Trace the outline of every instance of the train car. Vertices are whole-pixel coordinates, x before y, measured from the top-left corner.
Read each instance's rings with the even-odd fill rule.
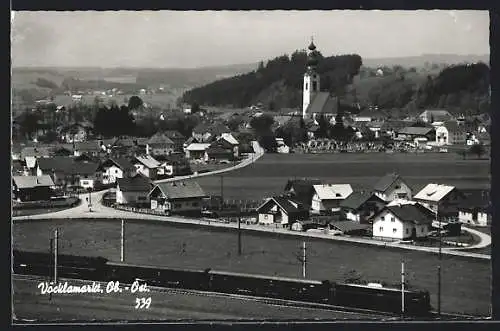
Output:
[[[258,275],[213,270],[209,272],[210,280],[210,290],[216,292],[230,293],[254,296],[269,297],[285,299],[303,301],[317,302],[319,303],[328,301],[329,286],[327,283],[313,280],[308,280],[289,278]]]
[[[343,306],[361,308],[393,313],[401,313],[402,309],[402,294],[401,289],[384,287],[371,285],[349,284],[334,284],[331,288],[332,293],[331,298],[332,304]],[[431,310],[429,293],[425,291],[418,291],[404,290],[405,304],[405,313],[409,315],[425,315]]]
[[[137,265],[119,262],[114,262],[108,261],[107,266],[107,281],[119,281],[125,283],[131,283],[138,279],[152,286],[201,290],[208,290],[208,281],[207,270],[199,270],[177,269],[154,266]]]
[[[107,260],[100,257],[90,257],[63,255],[58,255],[57,260],[57,273],[59,277],[77,279],[100,280],[105,275],[103,274]],[[13,272],[19,274],[25,274],[41,276],[50,276],[54,274],[54,268],[55,260],[53,255],[48,253],[19,251],[15,250],[13,253]]]

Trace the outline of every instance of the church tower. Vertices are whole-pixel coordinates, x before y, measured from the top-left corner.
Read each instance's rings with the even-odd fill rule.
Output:
[[[311,37],[311,43],[308,48],[309,52],[308,51],[307,64],[307,69],[304,75],[303,88],[303,117],[304,119],[308,117],[306,113],[308,107],[311,102],[316,94],[320,91],[320,77],[317,71],[318,57],[318,53],[314,44],[314,43]]]

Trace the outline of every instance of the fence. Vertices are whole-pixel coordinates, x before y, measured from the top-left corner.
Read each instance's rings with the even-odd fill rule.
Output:
[[[51,201],[33,201],[23,202],[13,201],[13,210],[30,209],[44,209],[69,207],[73,207],[79,203],[80,199],[77,197],[69,197],[64,199]]]

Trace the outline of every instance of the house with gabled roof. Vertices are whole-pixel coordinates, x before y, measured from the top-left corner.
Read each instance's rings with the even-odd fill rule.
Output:
[[[181,214],[200,214],[202,210],[202,199],[206,197],[205,192],[197,182],[193,180],[179,180],[169,182],[159,183],[155,185],[149,194],[149,196],[151,203],[151,209],[154,210],[164,212],[168,214],[172,213]]]
[[[446,110],[426,110],[423,112],[418,116],[419,120],[420,120],[426,123],[441,122],[454,119],[452,115]]]
[[[413,141],[417,138],[424,138],[428,141],[435,141],[436,137],[436,129],[433,127],[414,127],[408,126],[398,130],[396,138],[398,140]]]
[[[194,137],[197,141],[201,143],[210,142],[220,137],[224,133],[231,133],[231,130],[225,125],[219,122],[217,123],[212,123],[204,122],[206,123],[201,123],[194,128],[192,132],[192,137]]]
[[[12,190],[14,199],[21,202],[26,201],[34,201],[49,200],[53,193],[53,189],[55,185],[51,177],[47,175],[40,176],[12,176]]]
[[[412,191],[411,187],[407,184],[399,174],[393,173],[389,173],[384,176],[377,181],[373,188],[373,193],[378,197],[384,201],[388,202],[392,201],[396,199],[403,199],[412,200]]]
[[[174,150],[178,152],[183,150],[183,145],[186,140],[186,139],[183,134],[176,130],[168,130],[164,131],[164,133],[174,144]]]
[[[66,142],[81,142],[86,140],[94,130],[93,124],[88,121],[83,121],[79,122],[75,122],[63,127],[60,131],[61,135],[61,139]]]
[[[280,196],[275,196],[268,199],[256,209],[258,216],[258,223],[264,225],[270,225],[275,224],[285,228],[289,227],[294,223],[298,221],[303,221],[307,219],[309,215],[309,210],[306,208],[299,202],[291,198]]]
[[[427,236],[431,228],[432,223],[435,217],[431,211],[418,203],[409,201],[403,204],[393,205],[384,207],[373,219],[373,227],[372,229],[373,237],[386,240],[400,240],[412,238],[423,238]]]
[[[340,206],[341,212],[345,218],[345,219],[361,223],[371,223],[371,218],[381,210],[387,203],[372,192],[354,192],[347,197],[347,198],[340,202]]]
[[[322,182],[318,179],[309,179],[303,178],[301,179],[294,179],[288,180],[285,186],[284,191],[285,195],[286,195],[301,203],[305,208],[309,209],[312,203],[312,199],[314,194],[314,189],[313,185],[318,185]]]
[[[468,131],[465,125],[461,124],[457,121],[447,121],[439,124],[436,128],[436,138],[435,140],[438,145],[452,145],[459,144],[466,145],[467,135]]]
[[[148,141],[146,147],[146,153],[154,156],[161,155],[167,155],[175,151],[176,147],[174,142],[163,132],[158,132],[152,136]]]
[[[319,214],[326,213],[326,214],[340,211],[340,203],[350,195],[354,192],[350,184],[318,184],[313,186],[314,192],[312,199],[311,209],[313,213]]]
[[[105,155],[106,153],[106,148],[102,146],[98,140],[88,140],[90,141],[75,142],[74,145],[73,155],[75,156],[79,156],[83,154],[87,154],[93,156]]]
[[[191,159],[200,159],[206,161],[210,160],[209,159],[207,152],[211,145],[210,143],[193,143],[191,144],[185,148],[186,158]]]
[[[60,157],[45,158],[37,160],[37,175],[50,175],[56,186],[79,186],[88,189],[92,189],[101,183],[101,173],[99,163],[87,159],[83,159],[82,156],[77,158],[60,156]]]
[[[439,211],[440,218],[444,216],[442,212],[447,211],[453,207],[457,207],[459,203],[463,200],[464,196],[457,188],[453,186],[432,183],[427,185],[412,198],[435,213]]]
[[[116,178],[116,204],[124,204],[134,206],[140,206],[147,207],[150,203],[149,198],[149,194],[152,188],[153,188],[153,184],[151,180],[141,174],[138,174],[132,177]]]
[[[132,162],[135,167],[138,173],[140,173],[149,178],[153,180],[158,177],[158,171],[161,166],[161,162],[160,162],[155,159],[150,155],[137,155]]]
[[[117,178],[121,178],[133,176],[137,173],[136,169],[129,159],[123,158],[109,158],[101,163],[101,168],[103,172],[102,179],[102,184],[107,185],[115,183]]]
[[[492,203],[490,198],[490,194],[488,190],[461,190],[464,195],[464,199],[460,203],[458,207],[458,221],[465,224],[473,226],[485,227],[491,225],[492,209]]]
[[[220,142],[222,142],[231,147],[233,154],[234,157],[239,157],[239,147],[240,143],[239,142],[232,134],[233,133],[222,133],[221,137],[217,140]]]
[[[158,169],[158,176],[174,176],[187,175],[192,173],[191,169],[190,164],[184,153],[174,152],[169,155],[159,156],[155,158],[158,162],[162,163]]]

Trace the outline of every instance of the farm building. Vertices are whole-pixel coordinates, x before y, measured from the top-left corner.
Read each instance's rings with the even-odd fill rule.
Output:
[[[158,176],[171,176],[184,175],[191,174],[191,168],[189,162],[184,154],[185,153],[178,153],[176,152],[169,155],[155,157],[157,161],[161,162],[161,166],[158,169]]]
[[[222,139],[213,142],[206,150],[206,154],[209,160],[218,160],[233,161],[235,157],[233,147],[230,143]]]
[[[183,145],[186,139],[181,133],[175,130],[167,130],[163,132],[173,143],[174,145],[174,151],[179,152],[183,151]]]
[[[319,214],[320,213],[329,213],[336,212],[340,211],[340,202],[347,198],[353,191],[353,190],[350,184],[322,184],[318,185],[313,185],[314,193],[312,199],[311,209],[313,213]]]
[[[289,198],[283,197],[270,197],[262,205],[257,208],[258,218],[258,223],[264,225],[279,224],[285,228],[291,226],[294,222],[306,220],[309,214],[308,210],[303,207],[300,202],[297,202]]]
[[[380,211],[384,207],[386,202],[373,193],[363,192],[354,192],[339,204],[342,213],[347,220],[354,221],[360,223],[370,223],[370,218]]]
[[[427,236],[435,216],[430,210],[415,202],[408,202],[403,204],[388,206],[384,207],[380,213],[373,218],[373,225],[372,229],[374,238],[395,240],[399,239],[418,238],[423,238]]]
[[[411,141],[412,142],[417,138],[424,138],[428,141],[435,141],[436,137],[436,132],[435,128],[431,127],[405,127],[397,131],[396,139],[399,140]]]
[[[87,121],[83,121],[81,122],[76,122],[62,128],[60,132],[61,134],[61,140],[68,142],[81,142],[87,140],[87,139],[93,131],[93,124]]]
[[[151,205],[151,209],[154,210],[171,213],[179,213],[200,214],[202,210],[202,204],[203,200],[206,196],[206,194],[197,182],[190,180],[182,180],[156,184],[149,194]]]
[[[374,190],[373,191],[375,195],[384,201],[388,202],[392,201],[396,199],[404,199],[411,200],[412,196],[412,190],[404,181],[401,176],[395,173],[390,173],[381,178],[374,186]]]
[[[342,234],[351,235],[366,235],[369,231],[371,227],[370,225],[366,224],[360,224],[362,223],[346,220],[348,221],[340,221],[332,222],[328,225],[330,225],[330,229],[341,232]]]
[[[431,183],[427,185],[420,191],[415,195],[413,199],[429,209],[435,213],[439,210],[440,217],[444,216],[442,211],[447,211],[451,208],[458,206],[464,198],[463,194],[460,192],[453,186],[444,185]]]
[[[123,204],[139,206],[149,206],[149,194],[152,188],[152,182],[146,177],[139,174],[133,177],[117,178],[116,195],[116,204]]]
[[[12,176],[13,192],[13,198],[19,201],[34,201],[49,200],[53,193],[54,183],[50,176],[46,175],[40,176]]]

